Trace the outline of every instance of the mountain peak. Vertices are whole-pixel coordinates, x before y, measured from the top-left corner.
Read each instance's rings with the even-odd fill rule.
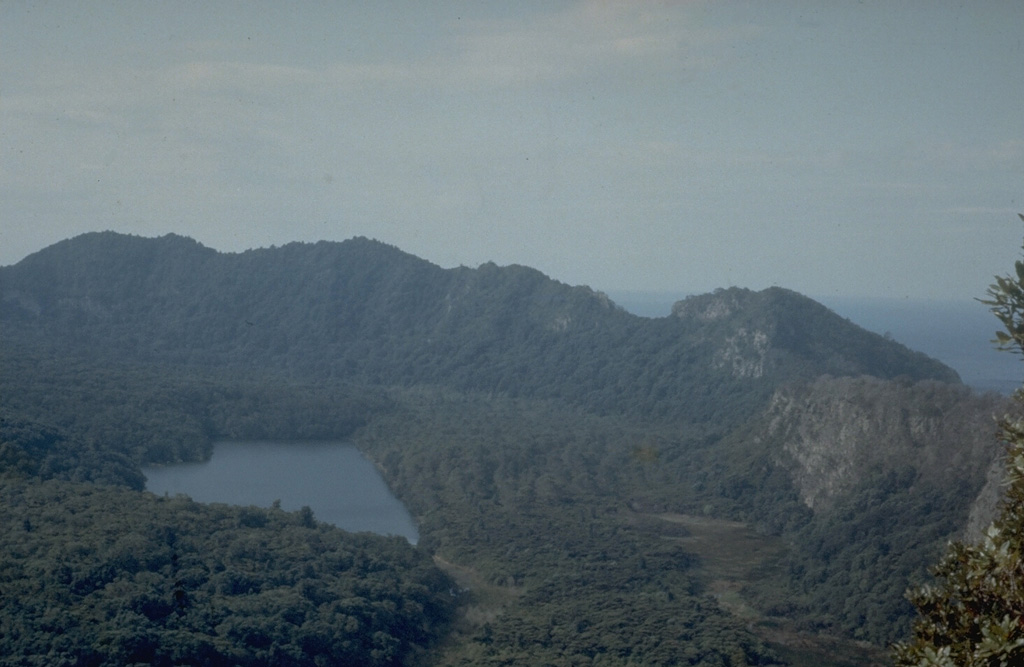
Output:
[[[95,357],[153,362],[273,367],[313,377],[340,377],[383,384],[437,383],[463,390],[498,391],[608,407],[626,404],[621,392],[634,392],[636,408],[649,411],[688,411],[703,420],[733,393],[754,391],[761,400],[776,383],[828,374],[957,380],[955,373],[940,363],[856,326],[809,298],[779,287],[758,291],[731,287],[676,303],[673,317],[651,320],[630,315],[590,288],[565,285],[532,268],[519,265],[445,269],[379,241],[358,237],[341,242],[298,243],[237,253],[220,253],[177,234],[150,239],[102,232],[64,241],[0,271],[4,340],[24,340]]]

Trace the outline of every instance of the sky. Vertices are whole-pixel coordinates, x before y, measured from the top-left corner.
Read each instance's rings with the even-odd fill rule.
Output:
[[[90,231],[111,230],[151,237],[177,232],[225,253],[302,241],[373,237],[445,267],[494,263],[530,265],[561,281],[607,291],[705,292],[720,287],[787,287],[809,295],[970,300],[1020,258],[1024,207],[1024,2],[1013,1],[715,2],[216,2],[63,2],[0,0],[0,265],[7,265],[60,240]]]

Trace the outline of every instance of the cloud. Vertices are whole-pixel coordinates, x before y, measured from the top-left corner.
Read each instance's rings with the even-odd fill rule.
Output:
[[[1012,169],[1016,171],[1024,171],[1024,140],[1016,139],[1009,139],[988,147],[985,151],[984,159],[994,168],[1008,169]]]
[[[314,85],[320,82],[322,78],[314,71],[306,68],[260,63],[200,60],[185,62],[179,65],[173,65],[162,75],[163,83],[181,91],[207,90],[222,93],[241,90],[251,93],[272,88]]]
[[[466,80],[503,85],[543,82],[596,74],[614,74],[617,69],[642,68],[646,70],[708,69],[724,60],[723,46],[749,36],[755,28],[746,26],[717,29],[702,24],[698,17],[698,3],[651,3],[586,1],[561,11],[539,14],[529,21],[470,21],[469,29],[458,32],[459,58],[452,63],[454,70]]]
[[[992,224],[1001,225],[1014,222],[1021,210],[1011,207],[967,206],[960,206],[946,209],[942,212],[944,213],[960,217],[981,217],[991,222]],[[1024,211],[1024,206],[1020,207]]]
[[[656,6],[627,2],[583,2],[516,18],[468,18],[452,22],[445,34],[422,49],[358,60],[343,48],[329,54],[316,66],[261,60],[253,50],[225,37],[180,42],[177,49],[134,52],[135,58],[103,58],[101,66],[87,58],[52,58],[38,65],[32,77],[26,71],[6,93],[1,113],[19,128],[18,137],[3,140],[21,150],[19,188],[55,182],[62,188],[85,191],[96,187],[96,172],[105,172],[107,180],[138,184],[147,176],[166,184],[185,181],[204,184],[204,191],[220,183],[273,173],[287,175],[305,151],[314,162],[321,158],[310,144],[320,132],[330,134],[337,149],[348,140],[364,145],[369,137],[356,135],[374,114],[398,117],[404,103],[427,91],[465,92],[474,95],[496,88],[559,84],[607,76],[629,81],[633,72],[709,66],[716,46],[738,37],[737,31],[717,31],[701,25],[687,4]],[[416,145],[405,146],[385,136],[392,152],[439,150],[449,153],[471,149],[466,141],[442,147],[422,122],[390,128],[390,134],[416,131]],[[239,173],[240,154],[261,163]],[[483,98],[461,98],[459,103],[478,104]],[[426,123],[446,122],[428,114]],[[15,170],[0,166],[5,176]]]
[[[134,59],[105,60],[100,68],[88,60],[50,60],[32,76],[24,76],[6,91],[3,113],[43,120],[114,126],[131,125],[134,131],[180,129],[183,124],[223,132],[232,121],[249,127],[260,106],[285,105],[291,99],[334,101],[347,94],[379,93],[390,87],[408,94],[418,91],[518,87],[606,77],[628,82],[642,71],[645,76],[711,67],[721,60],[722,46],[744,37],[750,27],[713,28],[701,23],[697,3],[659,4],[587,1],[554,11],[541,11],[522,19],[470,18],[451,22],[449,32],[422,51],[402,56],[380,56],[374,60],[357,60],[341,48],[317,68],[258,61],[253,52],[227,40],[202,40],[182,43],[176,52],[163,48]]]
[[[1024,141],[1017,139],[1003,139],[991,138],[987,141],[975,141],[962,136],[951,136],[902,143],[892,149],[891,158],[902,169],[916,171],[930,169],[951,173],[1017,172],[1024,171]]]

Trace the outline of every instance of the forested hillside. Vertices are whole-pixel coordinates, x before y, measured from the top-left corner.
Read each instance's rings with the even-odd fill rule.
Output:
[[[674,317],[651,320],[633,316],[586,287],[569,287],[522,266],[443,269],[381,243],[360,238],[340,243],[296,244],[235,254],[219,254],[181,236],[149,239],[100,232],[62,242],[0,271],[3,334],[7,340],[91,359],[271,370],[302,378],[339,378],[361,383],[445,385],[459,390],[563,400],[601,412],[629,413],[704,422],[721,417],[722,410],[749,410],[781,382],[833,374],[956,381],[955,373],[938,362],[853,325],[805,297],[775,287],[760,293],[731,289],[680,303]]]
[[[178,664],[318,665],[327,664],[394,665],[410,662],[447,628],[454,606],[450,582],[428,559],[401,539],[351,535],[314,521],[308,510],[291,514],[278,510],[200,505],[182,497],[166,499],[107,486],[55,482],[35,483],[0,478],[0,587],[0,664],[93,665]]]
[[[524,266],[445,269],[366,238],[223,254],[176,235],[153,240],[99,232],[60,243],[0,271],[0,395],[3,401],[0,476],[17,485],[13,493],[95,504],[78,512],[99,518],[118,511],[113,499],[141,493],[140,464],[204,459],[215,440],[228,438],[351,439],[374,460],[420,524],[418,554],[431,556],[452,578],[458,612],[450,627],[443,607],[406,606],[382,589],[367,594],[370,605],[389,599],[412,615],[396,636],[388,661],[442,664],[874,664],[886,643],[906,635],[911,611],[901,594],[962,528],[998,448],[987,426],[1003,399],[970,393],[941,363],[847,322],[816,302],[788,290],[722,290],[681,301],[666,318],[635,318],[590,288],[566,286]],[[0,573],[0,594],[22,590],[23,557],[78,534],[24,532]],[[188,621],[199,645],[253,653],[253,665],[273,662],[243,635],[221,632],[226,616],[212,626]],[[223,524],[226,511],[188,508],[196,542]],[[399,589],[423,575],[440,587],[445,577],[393,559]],[[31,609],[6,609],[30,634],[53,632]],[[302,622],[273,641],[300,657]],[[252,521],[266,525],[299,520],[271,511]],[[83,615],[76,597],[58,603],[75,619]],[[170,524],[178,518],[156,508],[150,526]],[[110,626],[113,634],[144,621],[127,616]],[[300,583],[290,579],[275,585],[292,595]],[[220,595],[204,580],[195,583],[205,596]],[[261,550],[289,549],[268,536]],[[393,549],[370,538],[360,549]],[[137,534],[143,552],[160,547]]]

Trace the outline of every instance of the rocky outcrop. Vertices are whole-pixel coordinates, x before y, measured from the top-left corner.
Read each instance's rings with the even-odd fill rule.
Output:
[[[915,383],[887,381],[867,377],[853,378],[824,377],[802,388],[776,391],[767,409],[761,444],[770,448],[775,463],[787,468],[804,504],[815,511],[827,510],[834,501],[872,476],[895,470],[914,471],[905,481],[911,484],[965,483],[980,490],[999,448],[994,417],[1006,399],[992,395],[979,396],[962,386],[929,381]]]
[[[963,531],[963,540],[969,543],[976,543],[982,540],[989,525],[996,517],[1005,481],[1005,456],[1001,453],[992,462],[987,472],[984,485],[972,504],[966,525]]]

